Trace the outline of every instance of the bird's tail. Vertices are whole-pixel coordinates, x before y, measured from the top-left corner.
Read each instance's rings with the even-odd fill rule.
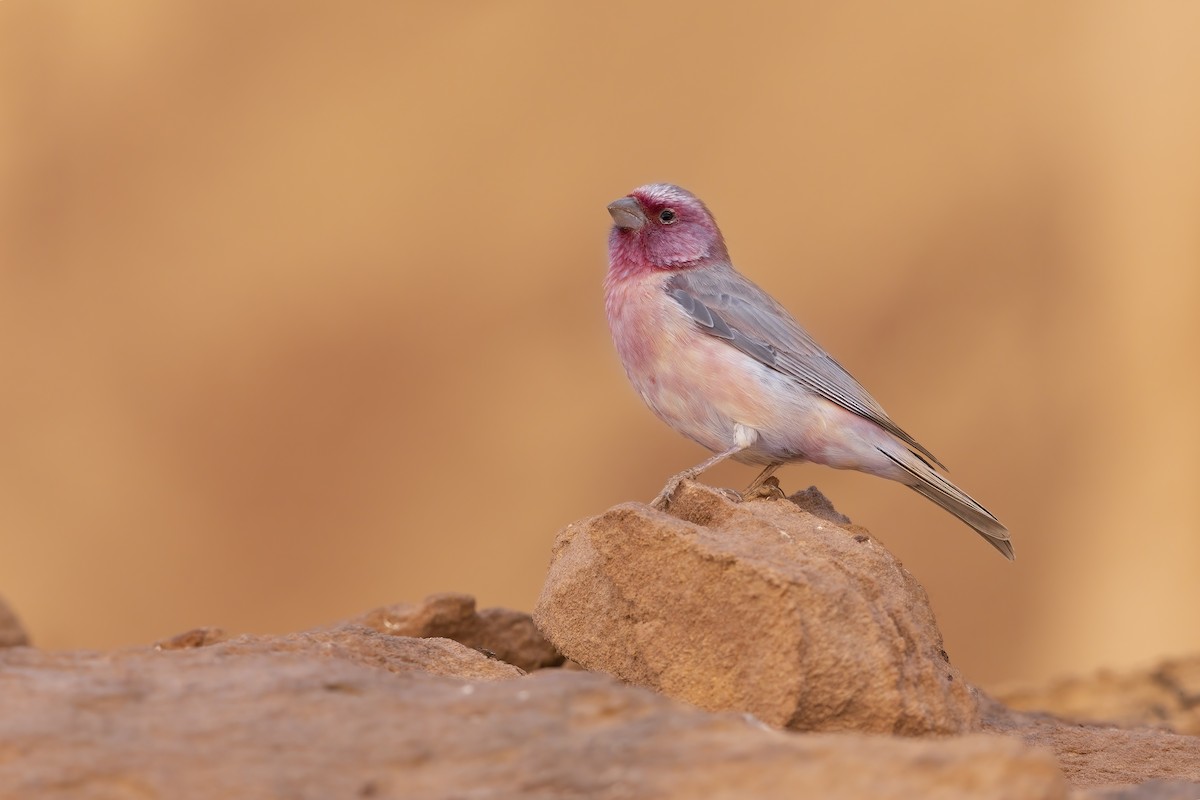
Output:
[[[905,452],[912,458],[903,458],[879,448],[887,458],[900,467],[904,474],[902,482],[960,519],[981,535],[990,544],[1010,560],[1016,559],[1008,531],[995,516],[945,477],[938,473],[926,461],[910,451]]]

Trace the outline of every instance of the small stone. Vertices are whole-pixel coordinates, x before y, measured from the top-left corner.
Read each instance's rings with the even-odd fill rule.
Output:
[[[453,593],[429,595],[420,605],[398,604],[375,609],[355,619],[352,623],[372,628],[380,632],[400,636],[449,638],[527,671],[562,665],[563,657],[536,627],[529,614],[501,608],[490,608],[477,612],[475,600],[471,595]]]
[[[203,647],[230,639],[229,635],[222,629],[211,627],[193,629],[157,642],[153,645],[160,650],[171,650]]]
[[[19,620],[4,600],[0,597],[0,648],[9,647],[27,646],[31,643]]]

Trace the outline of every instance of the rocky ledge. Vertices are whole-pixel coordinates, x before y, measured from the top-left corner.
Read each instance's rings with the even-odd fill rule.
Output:
[[[688,484],[666,514],[638,504],[623,505],[560,531],[536,616],[500,609],[478,611],[468,595],[437,595],[416,606],[391,606],[325,629],[279,636],[231,636],[217,629],[196,629],[142,648],[103,652],[46,653],[30,647],[14,617],[0,606],[0,797],[29,798],[697,798],[793,797],[862,798],[1200,798],[1200,738],[1187,734],[1195,660],[1178,660],[1146,674],[1171,676],[1174,705],[1164,712],[1163,695],[1138,689],[1160,678],[1108,679],[1089,691],[1023,687],[1002,695],[1014,708],[975,689],[950,665],[922,588],[869,533],[846,522],[814,489],[786,499],[738,504],[703,486]]]

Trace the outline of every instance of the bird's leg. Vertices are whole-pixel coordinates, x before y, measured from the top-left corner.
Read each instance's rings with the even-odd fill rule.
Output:
[[[762,489],[774,473],[783,464],[779,463],[776,463],[767,465],[744,492],[741,493],[741,500],[749,500],[760,494]],[[778,486],[778,482],[774,481],[773,490],[782,493]]]
[[[698,465],[677,474],[670,479],[659,494],[651,502],[651,506],[660,510],[665,510],[669,503],[670,499],[683,481],[693,479],[711,467],[753,445],[758,439],[757,431],[738,423],[735,427],[735,444],[728,449],[711,457]]]
[[[669,503],[670,499],[684,481],[693,479],[711,467],[735,454],[745,448],[736,446],[711,457],[698,465],[683,471],[670,478],[662,490],[650,504],[654,509],[665,510]]]

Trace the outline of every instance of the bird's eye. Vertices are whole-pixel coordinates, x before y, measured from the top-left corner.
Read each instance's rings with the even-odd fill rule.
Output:
[[[676,212],[672,209],[663,209],[658,215],[658,217],[663,224],[670,224],[677,220]]]

